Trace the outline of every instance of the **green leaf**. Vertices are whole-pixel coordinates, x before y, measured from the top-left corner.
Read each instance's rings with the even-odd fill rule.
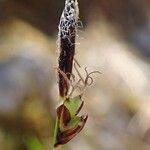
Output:
[[[68,129],[73,128],[78,125],[81,121],[81,117],[75,116],[77,117],[72,118],[68,124],[67,123],[67,127]]]
[[[81,100],[81,96],[75,96],[77,97],[67,99],[64,103],[65,107],[66,106],[70,113],[71,117],[72,118],[78,114],[83,105],[83,101]]]

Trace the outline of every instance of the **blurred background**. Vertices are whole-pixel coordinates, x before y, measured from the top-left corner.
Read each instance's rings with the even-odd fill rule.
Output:
[[[135,150],[150,150],[150,1],[148,0],[89,0],[79,0],[80,14],[80,18],[83,23],[83,29],[79,29],[77,47],[76,57],[83,68],[87,67],[89,71],[98,70],[103,73],[100,75],[93,75],[95,83],[86,91],[83,97],[85,102],[84,113],[88,112],[89,118],[85,127],[81,133],[68,144],[64,148],[64,150]],[[59,19],[64,6],[64,0],[0,0],[0,150],[50,150],[52,143],[53,130],[55,115],[55,109],[58,103],[58,91],[57,86],[56,71],[58,51],[56,46]]]

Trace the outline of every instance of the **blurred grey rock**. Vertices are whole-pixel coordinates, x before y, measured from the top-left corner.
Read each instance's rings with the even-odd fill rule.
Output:
[[[149,27],[145,27],[141,28],[137,28],[135,31],[134,29],[130,35],[130,39],[132,43],[133,41],[133,43],[139,50],[144,56],[149,57],[150,57],[150,27],[148,28]]]
[[[19,106],[23,103],[24,100],[35,92],[37,92],[40,97],[44,99],[45,98],[50,101],[49,88],[50,84],[54,81],[52,81],[53,78],[51,74],[51,62],[45,57],[30,56],[18,55],[5,62],[1,63],[0,64],[0,112],[5,112],[9,113],[17,110]]]

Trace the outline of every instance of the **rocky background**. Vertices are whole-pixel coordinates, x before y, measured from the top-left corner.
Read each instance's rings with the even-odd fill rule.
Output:
[[[79,30],[76,57],[83,68],[87,67],[89,71],[98,70],[103,73],[100,75],[93,75],[94,81],[94,85],[88,88],[83,98],[85,102],[85,112],[89,113],[89,118],[85,128],[82,132],[65,147],[65,149],[74,150],[78,149],[93,150],[150,150],[150,52],[150,4],[149,0],[108,0],[79,0],[80,12],[80,17],[83,23],[83,28]],[[56,105],[58,104],[58,92],[55,66],[57,66],[57,28],[60,16],[64,5],[64,1],[56,0],[0,0],[0,149],[5,150],[46,150],[50,149],[52,142],[53,129]],[[84,76],[84,71],[80,69]]]

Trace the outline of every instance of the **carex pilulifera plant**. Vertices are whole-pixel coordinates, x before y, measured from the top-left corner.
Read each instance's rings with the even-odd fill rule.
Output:
[[[57,116],[54,134],[54,148],[65,144],[68,142],[78,134],[83,128],[87,120],[88,116],[86,115],[79,116],[78,114],[82,108],[83,104],[82,98],[83,92],[85,88],[93,83],[93,78],[92,80],[91,74],[96,72],[96,71],[88,73],[87,69],[85,68],[86,77],[84,79],[77,68],[80,67],[80,66],[76,60],[74,58],[75,53],[76,37],[79,20],[79,11],[78,4],[77,0],[65,0],[65,6],[61,16],[58,29],[59,29],[58,38],[58,47],[59,51],[58,64],[59,64],[57,69],[58,77],[59,95],[61,103],[57,108]],[[75,77],[73,73],[72,72],[73,66],[78,76],[78,81],[75,81]],[[80,94],[76,96],[72,96],[74,92],[78,87],[80,90]]]

